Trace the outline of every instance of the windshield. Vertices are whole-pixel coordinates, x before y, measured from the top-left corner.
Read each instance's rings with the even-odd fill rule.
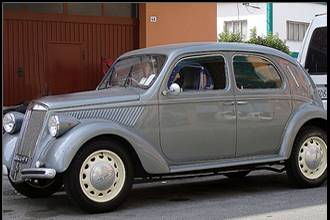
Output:
[[[163,55],[138,55],[131,57],[125,58],[118,61],[114,64],[112,66],[108,72],[99,85],[98,89],[104,89],[114,87],[134,87],[143,89],[147,89],[152,86],[152,85],[158,76],[165,61],[166,57]]]

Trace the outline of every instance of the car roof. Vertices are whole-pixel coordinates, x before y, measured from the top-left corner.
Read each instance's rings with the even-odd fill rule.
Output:
[[[190,43],[183,43],[171,44],[156,46],[135,50],[130,51],[123,54],[120,58],[128,56],[143,54],[163,54],[169,56],[175,54],[177,55],[187,53],[197,52],[216,51],[222,51],[245,52],[254,52],[277,56],[283,58],[292,62],[296,64],[296,60],[287,54],[281,51],[268,47],[260,45],[244,43],[228,42],[192,42]]]
[[[322,13],[320,14],[316,14],[315,17],[322,18],[327,18],[327,13]]]
[[[327,14],[319,14],[321,15],[317,15],[313,18],[312,25],[315,27],[323,27],[325,26],[326,28],[327,24]]]

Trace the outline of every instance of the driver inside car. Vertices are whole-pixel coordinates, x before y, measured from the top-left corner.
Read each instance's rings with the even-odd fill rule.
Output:
[[[172,75],[170,78],[170,82],[175,83],[179,85],[181,89],[181,91],[188,90],[210,90],[214,88],[213,80],[212,79],[211,75],[206,68],[200,65],[200,64],[189,63],[187,64],[183,64],[181,67],[180,64],[173,70]],[[170,86],[171,83],[167,84]]]

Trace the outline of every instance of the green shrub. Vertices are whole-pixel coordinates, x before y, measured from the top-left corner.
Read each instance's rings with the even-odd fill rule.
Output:
[[[239,33],[233,34],[226,31],[219,34],[218,42],[242,42],[266,46],[277,49],[285,53],[290,54],[289,48],[288,47],[283,40],[280,39],[277,34],[275,35],[272,33],[267,34],[267,36],[257,36],[256,30],[255,26],[254,28],[250,30],[250,39],[247,41],[243,41],[240,34]]]
[[[230,33],[226,31],[225,31],[219,34],[219,41],[222,42],[242,42],[242,38],[240,34],[241,33]]]

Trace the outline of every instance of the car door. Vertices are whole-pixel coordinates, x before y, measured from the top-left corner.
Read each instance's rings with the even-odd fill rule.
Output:
[[[292,107],[291,104],[290,91],[286,77],[280,71],[269,57],[257,54],[240,53],[233,55],[232,61],[235,80],[235,89],[237,113],[237,148],[236,157],[250,156],[273,155],[278,153],[283,133],[287,122],[290,116]]]
[[[229,82],[231,81],[228,76],[227,66],[224,55],[217,54],[215,55],[193,55],[180,59],[172,70],[170,70],[159,95],[160,131],[160,137],[162,150],[169,160],[177,162],[201,161],[225,158],[230,158],[235,156],[236,129],[236,115],[234,103],[235,99]],[[180,84],[182,90],[179,95],[167,94],[162,91],[169,88],[172,83]]]

